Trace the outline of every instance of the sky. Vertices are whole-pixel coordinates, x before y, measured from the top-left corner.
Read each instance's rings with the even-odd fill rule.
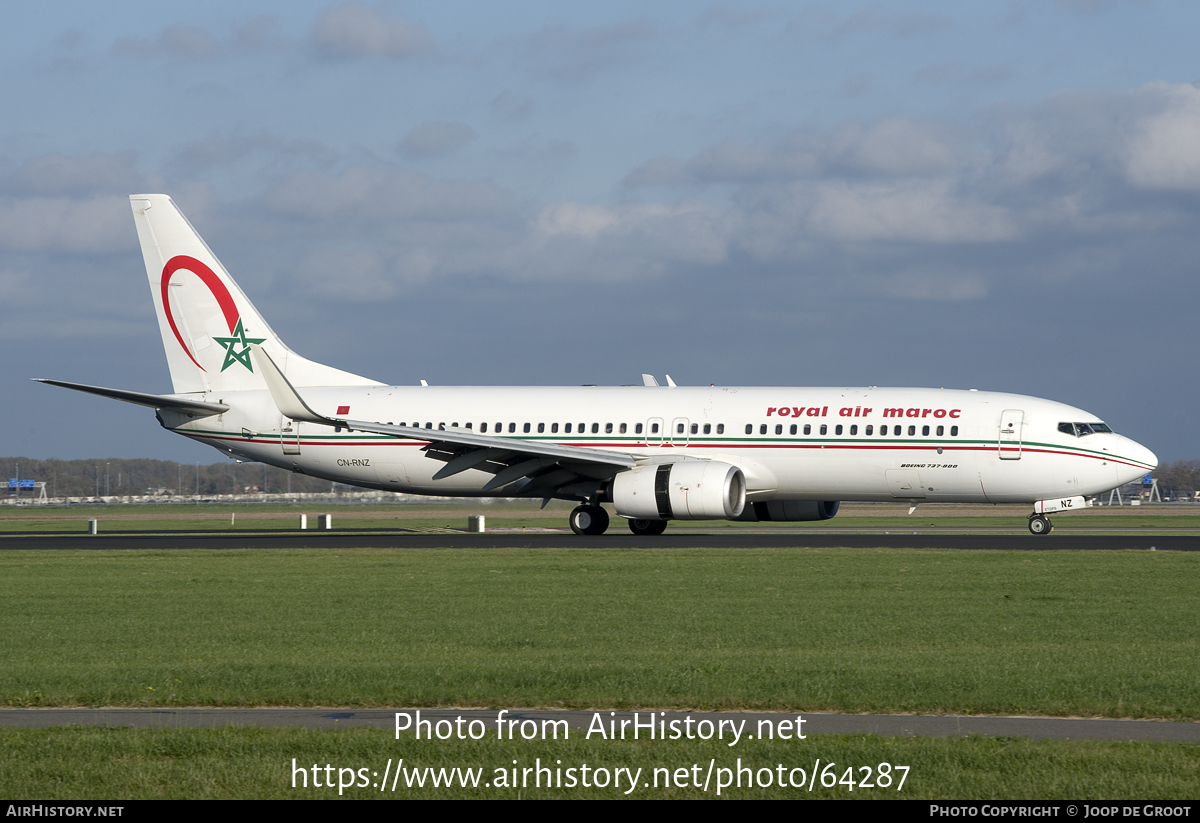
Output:
[[[282,339],[305,357],[392,384],[557,385],[640,383],[640,373],[669,374],[679,385],[924,386],[1010,391],[1082,407],[1168,460],[1200,458],[1187,408],[1196,408],[1200,239],[1200,5],[1180,2],[1097,0],[866,3],[524,2],[50,2],[0,8],[0,345],[8,352],[0,371],[7,416],[0,453],[40,458],[142,457],[212,463],[219,453],[159,429],[151,410],[29,382],[38,376],[162,394],[171,387],[128,201],[129,193],[169,193]]]

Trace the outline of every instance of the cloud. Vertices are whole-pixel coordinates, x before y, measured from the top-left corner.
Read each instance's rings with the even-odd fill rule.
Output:
[[[490,104],[490,109],[492,116],[501,121],[513,122],[526,120],[533,115],[534,107],[533,101],[527,98],[519,97],[509,90],[505,90],[495,97]]]
[[[467,124],[448,122],[426,122],[410,130],[401,141],[397,148],[400,153],[412,159],[422,159],[449,155],[477,137],[475,131]]]
[[[1160,111],[1142,120],[1136,126],[1128,147],[1127,168],[1130,181],[1139,187],[1167,189],[1200,190],[1200,90],[1193,85],[1177,85],[1155,84],[1145,89],[1147,93],[1161,95],[1162,107]]]
[[[128,251],[130,241],[130,208],[127,196],[108,196],[78,200],[65,197],[32,197],[0,199],[0,249],[11,252],[104,253]]]
[[[21,195],[76,195],[94,193],[129,192],[142,185],[142,175],[137,172],[132,151],[118,154],[95,154],[73,157],[56,154],[42,155],[25,160],[11,176],[0,180],[0,191]]]
[[[521,42],[524,60],[537,75],[578,82],[587,80],[601,72],[619,66],[628,66],[638,46],[657,39],[660,34],[658,26],[649,20],[637,19],[614,24],[575,31],[562,26],[549,27]]]
[[[326,167],[336,162],[337,156],[331,149],[316,141],[299,139],[290,140],[268,132],[261,132],[254,135],[237,133],[226,135],[213,135],[199,140],[189,141],[176,153],[176,161],[188,172],[195,172],[206,169],[231,165],[253,155],[266,155],[268,165],[278,165],[286,160],[300,160]]]
[[[354,58],[375,56],[401,60],[427,53],[433,49],[428,33],[424,27],[410,23],[400,17],[389,16],[380,9],[374,9],[357,0],[352,0],[329,8],[315,21],[311,36],[311,43],[318,53],[331,58]]]
[[[221,49],[220,41],[199,26],[178,24],[166,27],[153,38],[121,38],[112,47],[113,53],[145,58],[177,58],[195,60],[207,59],[215,56]]]

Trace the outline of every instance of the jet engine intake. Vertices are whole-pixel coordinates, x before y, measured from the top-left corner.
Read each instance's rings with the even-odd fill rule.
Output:
[[[741,515],[745,507],[746,486],[745,477],[739,468],[725,463],[706,461],[685,461],[674,463],[642,466],[620,472],[613,479],[610,495],[619,516],[641,520],[665,520],[734,519]]]

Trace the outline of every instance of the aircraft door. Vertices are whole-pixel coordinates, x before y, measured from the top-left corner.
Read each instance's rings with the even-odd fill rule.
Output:
[[[655,448],[663,446],[664,436],[664,427],[663,418],[651,418],[646,422],[644,434],[644,442],[647,447]]]
[[[1017,460],[1021,458],[1022,442],[1023,410],[1008,409],[1003,411],[1000,422],[998,442],[998,457],[1003,460]]]
[[[671,425],[671,429],[668,436],[671,444],[676,447],[687,447],[689,440],[689,419],[681,417],[673,420]]]
[[[281,441],[282,451],[284,455],[298,455],[301,453],[300,448],[300,422],[283,418],[281,422]]]

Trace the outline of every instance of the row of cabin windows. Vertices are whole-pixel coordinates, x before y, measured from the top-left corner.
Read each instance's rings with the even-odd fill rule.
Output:
[[[617,434],[628,434],[627,424],[605,423],[604,433],[613,434],[615,424]],[[932,429],[934,436],[945,437],[945,426],[939,425]],[[892,429],[892,436],[904,436],[904,427],[896,424]],[[497,434],[504,433],[506,424],[498,421],[492,431]],[[702,433],[708,435],[713,433],[714,424],[702,424]],[[866,436],[874,436],[874,425],[865,425],[862,433]],[[701,433],[701,424],[691,423],[690,434],[695,435]],[[879,437],[889,436],[889,427],[882,424],[879,428]],[[849,427],[849,436],[859,435],[859,426],[853,423]],[[773,434],[780,435],[784,434],[784,424],[775,424]],[[523,423],[522,433],[533,433],[533,423]],[[600,434],[600,423],[590,423],[590,433]],[[921,436],[931,436],[931,425],[922,425]],[[799,434],[800,426],[791,423],[788,434],[795,435]],[[812,434],[813,425],[807,423],[802,427],[804,436]],[[828,435],[829,425],[821,424],[817,430],[820,435]],[[660,429],[659,423],[650,423],[650,434],[658,434]],[[918,426],[908,425],[907,436],[916,436]],[[517,433],[517,423],[507,423],[507,433]],[[545,433],[547,424],[539,423],[535,425],[537,434]],[[559,424],[551,422],[549,431],[552,435],[559,433]],[[843,435],[845,427],[838,423],[834,428],[834,435]],[[587,423],[579,423],[576,431],[580,434],[587,433]],[[676,423],[676,434],[685,434],[685,423]],[[571,435],[574,424],[566,423],[561,432]],[[959,426],[950,426],[949,435],[956,438],[959,433]],[[642,434],[644,430],[642,422],[634,425],[634,434]],[[759,435],[768,435],[768,424],[760,424]],[[745,424],[745,434],[750,435],[754,433],[754,424]],[[480,423],[480,433],[489,433],[489,423]],[[715,424],[716,434],[724,434],[725,424]],[[433,422],[427,422],[423,428],[434,429]],[[445,431],[445,423],[439,423],[437,428]],[[467,422],[465,428],[472,429],[474,424]],[[457,428],[459,423],[455,422],[450,425]],[[417,428],[421,427],[419,423],[413,423]],[[1092,424],[1092,428],[1098,428],[1096,424]],[[1064,431],[1062,423],[1059,429]]]
[[[904,427],[896,424],[892,429],[892,436],[903,436]],[[854,436],[858,435],[860,427],[856,424],[851,424],[849,428],[849,435]],[[874,433],[874,425],[865,425],[863,434],[871,437]],[[889,433],[889,427],[882,424],[879,428],[879,436],[886,437]],[[916,436],[918,426],[910,425],[907,428],[907,436]],[[774,434],[781,436],[784,432],[784,426],[777,423],[774,427]],[[945,435],[945,426],[937,425],[934,434],[940,437]],[[834,434],[839,436],[843,434],[845,426],[839,424],[834,426]],[[921,427],[921,436],[930,436],[931,428],[928,424]],[[821,423],[818,430],[819,435],[827,435],[829,426]],[[789,426],[789,434],[797,435],[800,427],[795,423]],[[768,425],[762,423],[759,427],[759,434],[765,436],[768,432]],[[803,435],[810,435],[813,428],[811,424],[804,424],[803,429]],[[959,432],[959,426],[950,426],[950,436],[957,437]],[[746,435],[753,434],[754,424],[746,424],[745,431]]]
[[[603,431],[607,434],[626,434],[630,432],[626,423],[605,423]],[[560,423],[536,423],[536,433],[546,433],[549,424],[549,433],[556,434],[560,432]],[[690,434],[699,434],[702,428],[703,434],[713,434],[714,424],[690,424]],[[580,434],[588,433],[588,423],[579,423],[574,431]],[[505,423],[497,422],[491,432],[498,434],[505,432]],[[535,424],[523,423],[521,429],[522,433],[533,433]],[[562,425],[562,433],[569,434],[573,433],[573,423],[567,423]],[[656,434],[660,432],[660,423],[650,423],[649,433]],[[633,429],[633,434],[642,434],[645,426],[641,423],[636,423]],[[507,433],[517,433],[518,424],[509,422],[507,426]],[[600,423],[590,423],[590,432],[594,434],[600,433]],[[480,424],[479,433],[489,433],[489,424],[485,422]],[[725,428],[724,424],[715,424],[716,434],[724,434]],[[685,434],[685,424],[679,423],[676,428],[678,434]],[[434,429],[434,423],[427,422],[423,428]],[[445,423],[438,423],[437,428],[445,431]],[[464,427],[471,430],[474,424],[467,422]],[[458,427],[459,423],[453,422],[450,427]],[[421,428],[420,423],[414,423],[414,427]],[[407,425],[404,421],[401,426]]]

